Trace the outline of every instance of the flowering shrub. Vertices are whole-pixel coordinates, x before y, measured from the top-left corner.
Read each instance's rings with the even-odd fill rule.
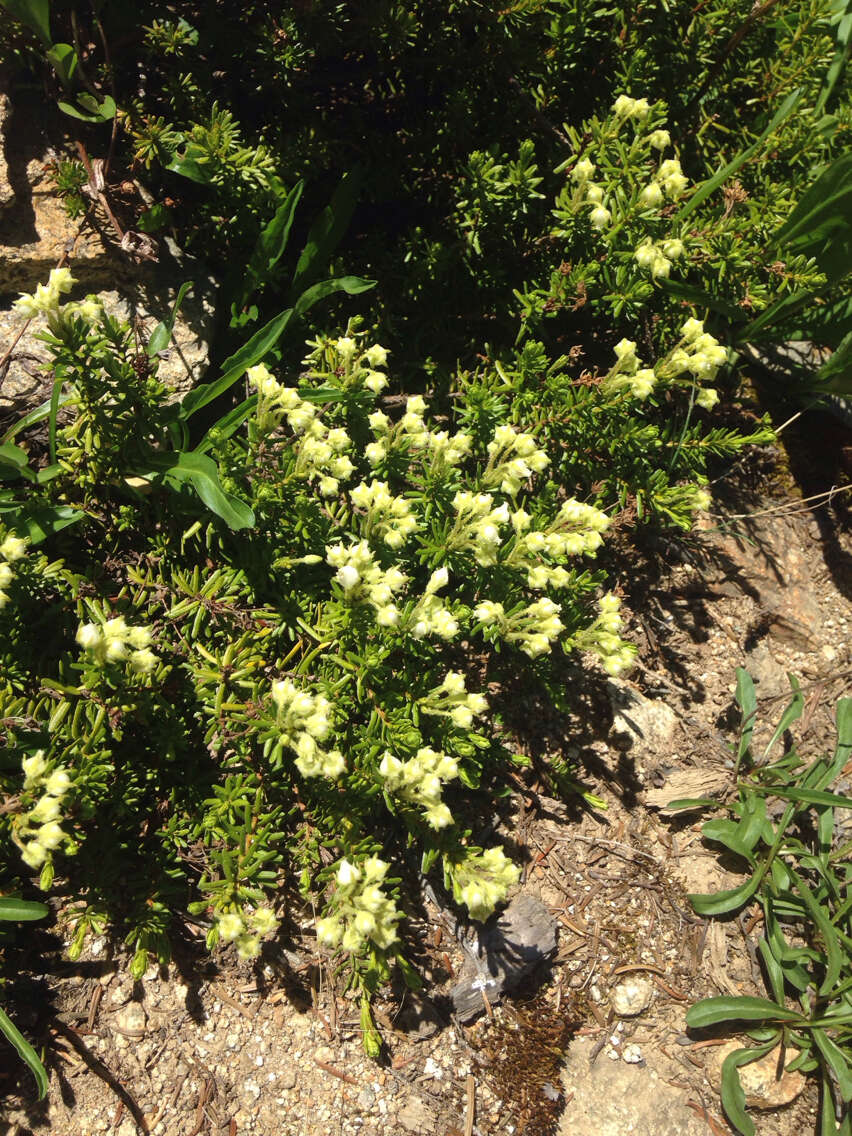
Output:
[[[572,496],[552,472],[564,466],[563,440],[546,415],[524,417],[528,389],[519,383],[511,417],[493,386],[507,371],[461,379],[457,412],[436,420],[426,396],[384,397],[389,354],[351,324],[345,335],[311,340],[304,374],[290,383],[263,362],[247,368],[247,400],[209,431],[196,452],[168,453],[179,420],[153,375],[132,366],[128,332],[104,317],[93,324],[60,298],[74,282],[63,273],[40,291],[57,373],[67,377],[53,463],[34,473],[21,446],[13,464],[29,489],[24,499],[4,490],[6,528],[0,531],[5,657],[0,705],[9,759],[0,775],[8,799],[0,826],[9,853],[69,898],[76,955],[89,928],[123,925],[139,975],[152,953],[166,957],[168,921],[180,912],[204,922],[208,944],[234,944],[241,959],[252,959],[275,930],[281,882],[297,867],[302,892],[326,908],[316,927],[320,943],[349,955],[357,979],[367,991],[403,948],[401,875],[418,871],[404,848],[418,848],[422,872],[440,864],[447,893],[474,919],[485,920],[506,897],[520,873],[499,842],[479,847],[476,800],[497,790],[514,761],[490,730],[501,697],[483,684],[499,652],[506,652],[543,681],[557,656],[577,650],[613,676],[630,669],[634,648],[623,638],[618,596],[589,568],[620,509],[617,498],[598,477],[599,494],[580,487],[598,472],[595,462],[575,465]],[[690,317],[668,355],[643,367],[634,343],[622,339],[610,371],[590,388],[599,425],[641,414],[662,389],[688,402],[722,363],[719,345]],[[710,499],[699,478],[676,483],[663,477],[656,492],[669,495],[671,516],[684,527]],[[122,408],[134,406],[138,430],[128,438]]]

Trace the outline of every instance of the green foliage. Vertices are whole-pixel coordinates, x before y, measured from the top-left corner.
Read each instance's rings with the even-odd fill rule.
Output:
[[[473,0],[405,6],[393,0],[292,5],[273,15],[266,4],[51,5],[45,0],[2,0],[6,58],[44,83],[92,154],[108,157],[108,195],[120,178],[145,179],[145,206],[132,226],[155,235],[166,227],[223,279],[215,360],[209,379],[173,404],[156,374],[187,287],[146,344],[88,300],[59,304],[74,282],[65,268],[16,306],[24,318],[46,317],[54,380],[51,397],[0,438],[0,714],[5,732],[0,784],[15,806],[0,815],[0,839],[13,859],[65,894],[75,956],[92,930],[120,929],[139,977],[152,957],[167,959],[172,920],[197,919],[210,947],[230,943],[247,960],[276,929],[275,905],[314,901],[321,943],[341,953],[361,994],[365,1046],[379,1051],[368,998],[394,962],[414,981],[404,957],[405,918],[416,872],[441,871],[448,894],[474,918],[487,918],[518,874],[500,846],[480,847],[482,821],[520,763],[488,725],[505,677],[521,669],[558,702],[563,654],[576,650],[618,674],[633,658],[596,557],[606,531],[649,523],[685,531],[708,502],[711,464],[773,437],[764,423],[746,433],[713,415],[732,345],[787,337],[798,319],[835,352],[833,384],[849,356],[850,313],[837,237],[845,238],[842,146],[848,130],[848,4],[816,0],[744,10],[738,1],[585,4],[575,0],[521,0],[501,9]],[[702,900],[709,914],[761,894],[780,869],[774,853],[735,896]],[[74,216],[87,209],[81,165],[61,160],[56,185]],[[800,801],[827,810],[824,786],[796,784]],[[573,784],[560,758],[539,771],[555,787]],[[312,337],[304,360],[289,346],[300,320]],[[400,392],[385,394],[387,352],[390,343]],[[757,823],[743,803],[738,817],[751,841]],[[736,1059],[726,1072],[731,1110],[736,1103]],[[789,885],[810,918],[814,904]]]
[[[579,650],[615,674],[632,664],[633,648],[620,637],[619,603],[591,563],[615,517],[628,524],[639,509],[685,529],[709,499],[701,484],[706,454],[736,450],[747,438],[684,421],[677,447],[656,416],[655,402],[686,415],[703,388],[671,366],[673,351],[643,371],[633,343],[620,342],[610,371],[593,385],[571,376],[569,360],[549,361],[542,346],[529,339],[510,363],[489,360],[474,374],[459,374],[456,411],[434,420],[422,395],[376,405],[387,385],[387,351],[350,324],[345,336],[316,338],[293,385],[277,380],[261,359],[273,361],[282,320],[260,330],[223,365],[223,374],[172,405],[156,376],[158,352],[138,350],[130,333],[89,300],[61,304],[74,279],[64,268],[16,305],[23,316],[46,315],[55,380],[52,404],[13,429],[2,449],[0,608],[4,645],[0,713],[7,729],[2,785],[15,804],[0,819],[7,851],[70,901],[73,955],[93,927],[122,929],[139,975],[150,957],[168,958],[171,919],[202,920],[209,945],[231,942],[248,959],[277,925],[273,907],[291,877],[325,912],[316,927],[321,943],[347,952],[353,982],[369,994],[402,951],[402,876],[439,867],[449,893],[477,919],[486,919],[519,875],[499,845],[478,846],[483,803],[502,793],[516,762],[487,724],[492,701],[476,688],[524,667],[547,688],[558,686],[558,659]],[[242,380],[246,397],[189,449],[185,430],[193,415]],[[259,242],[252,286],[277,269],[293,203],[274,216]],[[294,288],[309,279],[333,228],[333,210],[315,226],[294,274]],[[722,349],[691,319],[673,348],[694,364]],[[492,678],[475,679],[458,648],[464,635]],[[48,419],[47,449],[38,461],[27,431]],[[303,295],[313,299],[336,286],[360,290],[344,280],[313,283]],[[613,452],[613,468],[587,443],[592,434]],[[171,315],[154,347],[169,340]]]
[[[33,1074],[38,1088],[39,1100],[47,1094],[48,1082],[47,1075],[43,1065],[36,1052],[23,1036],[5,1011],[0,1006],[0,1030]],[[0,922],[26,922],[43,919],[48,913],[48,908],[43,904],[6,895],[0,895]]]
[[[702,834],[740,857],[752,875],[743,886],[713,895],[691,895],[692,904],[700,914],[718,916],[738,911],[750,900],[761,905],[765,933],[758,946],[771,998],[719,996],[698,1002],[686,1013],[688,1026],[698,1029],[725,1023],[749,1022],[749,1035],[757,1045],[736,1051],[725,1060],[722,1077],[722,1099],[728,1119],[743,1136],[754,1136],[754,1126],[747,1114],[737,1069],[777,1048],[794,1057],[785,1066],[818,1075],[822,1089],[819,1133],[843,1136],[849,1132],[852,1095],[852,986],[849,884],[852,877],[848,831],[839,811],[852,809],[852,798],[829,790],[842,773],[852,751],[852,698],[841,699],[837,708],[837,744],[833,757],[819,757],[807,765],[793,745],[776,758],[772,753],[804,710],[804,696],[791,675],[792,697],[762,754],[753,752],[752,739],[757,708],[753,682],[746,672],[738,669],[737,699],[743,715],[737,758],[736,798],[725,805],[726,817],[705,822]],[[673,802],[670,807],[705,807],[712,802]]]

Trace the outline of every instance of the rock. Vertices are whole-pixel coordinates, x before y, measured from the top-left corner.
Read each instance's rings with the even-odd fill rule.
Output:
[[[805,1087],[806,1081],[803,1075],[797,1071],[783,1070],[779,1079],[778,1074],[779,1049],[775,1048],[759,1060],[739,1068],[740,1080],[745,1094],[747,1106],[761,1110],[770,1110],[788,1105],[800,1095]],[[722,1064],[728,1055],[745,1047],[739,1041],[732,1041],[714,1050],[713,1058],[716,1068],[716,1078],[720,1083]],[[791,1060],[797,1051],[787,1051],[786,1057]]]
[[[746,655],[745,668],[756,684],[758,697],[775,697],[790,689],[784,668],[775,660],[766,643],[760,642]]]
[[[108,314],[133,322],[145,337],[170,314],[180,284],[191,279],[194,289],[184,298],[169,348],[160,357],[159,378],[181,396],[200,380],[207,366],[215,316],[216,284],[201,262],[184,256],[168,236],[158,241],[158,262],[135,260],[122,249],[110,224],[95,208],[83,219],[70,220],[46,170],[50,163],[65,156],[52,149],[36,118],[22,103],[9,114],[9,101],[0,88],[0,144],[0,205],[0,299],[8,310],[0,310],[0,354],[10,347],[23,324],[8,308],[20,292],[32,292],[64,258],[78,283],[67,299],[79,299],[90,293],[99,295]],[[15,348],[0,381],[0,418],[15,418],[49,397],[50,380],[43,370],[49,354],[35,336],[43,327],[43,321],[33,321]]]
[[[629,751],[636,756],[646,753],[654,755],[670,750],[672,740],[678,721],[676,714],[665,703],[647,698],[623,681],[611,679],[606,682],[613,713],[612,736],[613,744],[619,749]]]
[[[5,91],[0,90],[0,211],[12,203],[15,195],[14,190],[9,180],[9,172],[5,154],[6,144],[6,126],[10,116],[11,108],[9,97]]]
[[[405,1103],[399,1111],[397,1117],[399,1124],[405,1131],[420,1134],[433,1133],[436,1116],[421,1098],[412,1096]]]
[[[376,1100],[375,1093],[370,1087],[366,1087],[358,1094],[357,1101],[358,1105],[361,1110],[367,1112],[372,1111]]]
[[[462,1021],[468,1021],[484,1011],[483,992],[492,1004],[503,993],[514,988],[539,965],[555,953],[557,946],[556,922],[542,902],[528,895],[521,895],[511,902],[501,916],[480,934],[477,946],[469,954],[458,982],[450,992],[455,1011]]]
[[[74,288],[68,299],[79,299],[93,291],[99,297],[107,314],[136,326],[145,340],[170,313],[180,284],[185,280],[193,280],[194,288],[183,300],[168,348],[159,357],[158,378],[181,397],[202,379],[208,365],[210,345],[214,329],[216,284],[201,264],[187,258],[170,242],[159,264],[139,266],[133,275],[127,275],[117,288],[114,279],[94,280]],[[46,328],[43,317],[32,321],[14,348],[0,390],[0,418],[12,419],[25,413],[49,398],[53,378],[48,370],[50,358],[47,348],[36,336]],[[10,348],[24,324],[12,308],[0,311],[0,343]],[[78,267],[76,260],[71,263],[72,273],[77,277]],[[47,280],[49,268],[40,279]]]
[[[25,168],[24,186],[0,213],[0,295],[10,296],[22,292],[32,292],[38,284],[47,281],[50,272],[66,254],[83,293],[95,291],[121,272],[126,258],[111,250],[94,227],[69,218],[50,181],[44,175],[44,165],[52,155],[45,153],[40,160],[30,161]]]
[[[598,1060],[590,1065],[589,1058],[593,1043],[586,1038],[572,1041],[562,1078],[566,1102],[558,1130],[559,1136],[687,1136],[708,1136],[708,1124],[687,1106],[688,1095],[670,1086],[649,1068],[619,1060]]]
[[[277,1081],[278,1086],[286,1091],[292,1089],[296,1086],[297,1080],[297,1075],[295,1066],[290,1066],[283,1069],[280,1074]]]
[[[117,1029],[121,1034],[136,1037],[142,1037],[145,1033],[147,1021],[147,1015],[143,1006],[138,1002],[131,1002],[114,1016]]]
[[[395,1020],[395,1024],[398,1029],[408,1034],[412,1040],[424,1040],[435,1035],[440,1029],[443,1023],[441,1016],[431,1000],[419,994],[410,991],[406,991],[401,1009]]]
[[[615,1012],[622,1017],[633,1017],[638,1015],[648,1008],[653,998],[653,986],[650,980],[643,976],[631,976],[624,979],[615,986],[610,994],[610,1001]]]

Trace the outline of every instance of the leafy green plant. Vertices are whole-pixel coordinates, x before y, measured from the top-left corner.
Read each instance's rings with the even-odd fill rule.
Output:
[[[722,1101],[729,1120],[745,1136],[753,1136],[755,1128],[747,1113],[737,1069],[778,1049],[779,1066],[816,1074],[821,1086],[819,1136],[847,1136],[852,1130],[852,934],[849,892],[852,870],[848,829],[837,814],[852,807],[852,797],[830,791],[852,755],[852,699],[842,698],[837,707],[837,744],[833,755],[806,763],[793,744],[776,758],[772,753],[804,710],[804,695],[791,675],[792,697],[762,754],[755,753],[752,744],[757,708],[753,683],[746,671],[737,670],[737,700],[743,716],[736,754],[736,781],[723,807],[729,816],[707,821],[701,829],[706,839],[721,844],[745,863],[751,875],[743,885],[717,894],[690,896],[697,913],[713,917],[735,913],[752,901],[762,910],[764,935],[757,945],[771,997],[712,997],[693,1005],[687,1013],[687,1025],[697,1029],[724,1024],[747,1023],[750,1043],[726,1057],[722,1072]],[[716,801],[672,801],[671,808],[708,808]]]
[[[37,1053],[22,1035],[4,1009],[0,1005],[0,1030],[33,1074],[38,1088],[39,1100],[46,1095],[48,1086],[47,1074]],[[11,896],[0,896],[0,922],[26,922],[43,919],[48,913],[48,909],[44,904],[33,901],[27,901]]]
[[[528,342],[514,410],[503,367],[461,383],[455,414],[434,417],[424,396],[386,397],[388,352],[351,323],[344,335],[312,339],[299,379],[288,384],[273,373],[277,338],[291,311],[258,332],[215,378],[172,405],[156,377],[157,351],[133,356],[129,329],[104,316],[91,300],[60,302],[74,281],[58,269],[47,284],[17,302],[22,316],[45,315],[57,379],[44,448],[26,440],[38,416],[27,415],[0,452],[6,529],[0,538],[0,616],[4,637],[0,714],[7,724],[7,760],[0,777],[15,803],[0,819],[0,835],[13,857],[66,895],[75,955],[92,927],[120,926],[133,953],[132,973],[142,974],[151,955],[167,958],[169,922],[175,917],[201,920],[210,946],[230,942],[249,960],[278,925],[274,906],[291,879],[321,910],[317,936],[330,951],[342,950],[353,983],[368,997],[394,960],[404,969],[402,877],[440,868],[448,893],[476,919],[487,919],[519,874],[499,843],[481,846],[481,806],[506,792],[517,758],[487,722],[495,706],[480,687],[526,666],[531,679],[556,692],[560,656],[581,651],[614,675],[631,666],[634,650],[621,636],[620,604],[592,563],[619,509],[614,492],[565,492],[563,438],[530,413],[524,383],[545,362],[540,348]],[[584,430],[640,414],[656,376],[625,340],[583,414]],[[657,493],[681,528],[710,500],[699,478],[674,480],[658,468]],[[195,413],[241,381],[247,395],[189,448],[187,427]],[[686,358],[713,357],[719,346],[690,318],[677,348]],[[331,211],[297,266],[293,286],[306,284],[334,219]],[[261,277],[281,245],[290,207],[270,225],[256,262]],[[599,482],[599,457],[574,456],[572,485]],[[669,398],[689,401],[693,379],[670,383]],[[492,680],[476,677],[462,641],[472,646]],[[319,296],[335,280],[310,284],[302,296]],[[653,470],[657,452],[647,444],[642,476]],[[554,401],[570,388],[557,368]]]

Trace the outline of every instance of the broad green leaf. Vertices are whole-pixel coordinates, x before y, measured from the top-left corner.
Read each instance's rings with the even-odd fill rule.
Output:
[[[204,384],[191,390],[182,401],[180,415],[184,421],[198,410],[224,393],[245,374],[248,368],[260,362],[274,347],[293,318],[294,309],[290,308],[276,316],[257,332],[235,353],[224,361],[222,375],[213,382]]]
[[[844,953],[839,942],[836,929],[832,924],[827,912],[820,904],[807,883],[788,865],[788,870],[793,880],[796,889],[808,910],[811,919],[818,929],[822,938],[827,962],[825,976],[818,993],[823,996],[829,993],[836,983],[844,963]]]
[[[359,168],[345,174],[334,193],[330,202],[311,227],[303,250],[298,260],[292,283],[292,296],[301,291],[311,284],[324,272],[332,254],[346,231],[355,208],[364,174]]]
[[[740,908],[756,891],[760,881],[758,873],[755,873],[749,880],[735,889],[727,890],[712,894],[690,894],[689,898],[695,910],[699,914],[707,916],[723,914]]]
[[[773,1040],[757,1048],[739,1050],[729,1054],[723,1063],[721,1077],[721,1097],[724,1110],[732,1125],[744,1136],[754,1136],[755,1128],[745,1111],[745,1095],[741,1084],[738,1070],[742,1066],[759,1059],[769,1052],[775,1044],[775,1038]]]
[[[356,277],[348,276],[324,281],[308,289],[299,299],[294,307],[282,312],[257,332],[236,352],[222,363],[223,373],[215,382],[202,385],[189,392],[182,402],[180,414],[184,420],[225,392],[239,380],[248,368],[260,362],[275,346],[292,320],[305,312],[317,301],[340,289],[352,295],[374,287],[375,282]]]
[[[294,310],[296,315],[301,315],[321,299],[337,291],[344,291],[348,294],[357,294],[375,287],[376,281],[354,276],[343,276],[345,277],[331,278],[317,283],[306,289],[296,302]]]
[[[50,415],[51,400],[47,400],[23,416],[9,428],[0,440],[4,443],[9,441],[28,428],[46,419]],[[70,394],[60,396],[60,406],[64,405],[70,401],[74,396]]]
[[[764,798],[754,796],[746,799],[743,818],[738,827],[737,835],[739,843],[751,853],[759,840],[765,833],[767,817],[766,802]]]
[[[43,1099],[46,1095],[48,1090],[48,1080],[46,1072],[36,1052],[19,1031],[12,1021],[2,1008],[0,1008],[0,1030],[16,1050],[21,1058],[31,1071],[37,1083],[39,1099]]]
[[[835,283],[852,271],[852,153],[846,152],[837,157],[820,175],[805,193],[788,219],[772,236],[769,246],[770,252],[779,251],[789,255],[800,254],[815,258],[821,271],[827,275],[830,283]]]
[[[823,791],[804,788],[798,789],[784,789],[774,786],[766,786],[749,783],[748,787],[754,791],[763,793],[796,803],[821,805],[831,807],[852,808],[852,798]]]
[[[686,1023],[689,1028],[700,1029],[726,1022],[750,1021],[771,1022],[787,1022],[802,1021],[802,1015],[777,1003],[761,997],[743,996],[720,996],[702,1000],[689,1008],[686,1015]]]
[[[149,454],[146,470],[136,471],[136,476],[148,476],[152,473],[159,473],[176,481],[191,484],[201,500],[234,531],[254,526],[254,514],[246,503],[224,490],[219,479],[219,470],[215,463],[206,455],[195,453],[162,452]]]
[[[813,1040],[824,1058],[834,1072],[842,1099],[848,1103],[852,1098],[852,1069],[847,1058],[842,1051],[823,1029],[813,1029],[812,1034]]]
[[[170,162],[165,168],[170,171],[175,172],[198,184],[206,185],[210,183],[211,175],[208,164],[208,156],[201,148],[192,143],[188,143],[182,154],[176,153]]]
[[[368,1057],[376,1058],[380,1055],[382,1046],[382,1038],[375,1026],[371,1014],[369,997],[363,993],[361,1002],[360,1021],[363,1048]]]
[[[839,1129],[835,1121],[835,1109],[832,1085],[823,1071],[820,1101],[819,1127],[817,1136],[849,1136],[850,1130],[849,1122],[852,1117],[852,1112],[846,1109],[846,1116]]]
[[[236,306],[241,310],[257,287],[270,280],[279,261],[287,246],[296,209],[304,189],[304,179],[297,182],[260,234],[245,274],[246,278]]]
[[[347,397],[347,392],[335,387],[326,386],[318,388],[304,387],[297,388],[299,396],[303,401],[314,403],[328,403],[342,401]]]
[[[253,394],[225,414],[209,429],[200,443],[193,452],[204,453],[208,452],[212,445],[211,435],[217,435],[223,440],[229,438],[254,411],[257,404],[257,394]]]
[[[793,697],[783,713],[781,719],[763,753],[763,761],[766,761],[773,747],[791,725],[800,718],[804,707],[804,697],[800,689],[800,685],[794,675],[788,674],[788,680],[793,691]]]
[[[852,393],[852,330],[844,338],[833,353],[817,371],[810,389],[816,392],[823,392],[844,395]]]
[[[45,904],[35,901],[27,901],[19,898],[8,896],[0,896],[0,920],[7,921],[31,921],[43,919],[49,914],[49,909]]]
[[[48,483],[53,480],[64,472],[63,467],[57,463],[45,467],[37,471],[35,479],[38,485],[43,485]]]
[[[672,222],[675,227],[694,211],[707,197],[714,192],[743,165],[759,152],[763,144],[780,125],[791,115],[802,96],[804,89],[798,88],[789,94],[769,124],[757,140],[709,179],[701,184],[675,216]]]
[[[74,48],[68,44],[61,43],[53,45],[46,53],[46,57],[56,72],[66,90],[70,90],[79,64],[78,56]]]
[[[29,467],[29,458],[27,452],[20,447],[11,443],[2,443],[0,447],[0,480],[8,480],[20,477],[32,482],[36,481],[36,475]],[[3,469],[11,471],[11,478],[3,474]]]
[[[757,712],[757,704],[754,683],[747,671],[738,667],[736,671],[736,684],[735,699],[741,710],[740,738],[736,756],[738,766],[749,750]]]
[[[679,810],[702,809],[710,807],[717,807],[718,801],[708,798],[683,798],[671,801],[664,807],[668,810]]]
[[[50,536],[73,524],[78,523],[86,516],[85,512],[66,506],[51,507],[25,504],[19,509],[12,523],[17,533],[29,537],[32,546],[40,544]]]
[[[784,1003],[784,977],[782,968],[772,951],[770,944],[764,937],[758,942],[758,949],[764,962],[773,996],[778,1003]]]
[[[65,114],[80,120],[92,123],[100,123],[111,121],[115,116],[117,108],[115,103],[111,96],[107,95],[100,103],[91,95],[87,93],[82,93],[77,97],[78,107],[63,101],[57,101],[57,106]]]
[[[24,24],[38,36],[44,44],[49,46],[52,42],[50,27],[50,0],[0,0],[0,4],[8,11],[11,16]]]
[[[823,789],[835,779],[844,768],[852,753],[852,698],[845,697],[838,700],[836,715],[837,742],[833,756],[820,785]]]
[[[707,839],[723,845],[745,859],[749,859],[751,850],[741,841],[741,825],[728,819],[713,819],[705,823],[702,827],[702,835]]]
[[[181,305],[186,295],[193,286],[193,281],[187,281],[181,285],[176,297],[170,316],[166,320],[159,323],[151,334],[146,347],[146,353],[150,359],[168,347],[173,331],[177,315]]]
[[[852,332],[852,296],[844,297],[832,303],[811,306],[803,313],[799,324],[784,332],[792,340],[807,340],[836,350],[845,337]]]

